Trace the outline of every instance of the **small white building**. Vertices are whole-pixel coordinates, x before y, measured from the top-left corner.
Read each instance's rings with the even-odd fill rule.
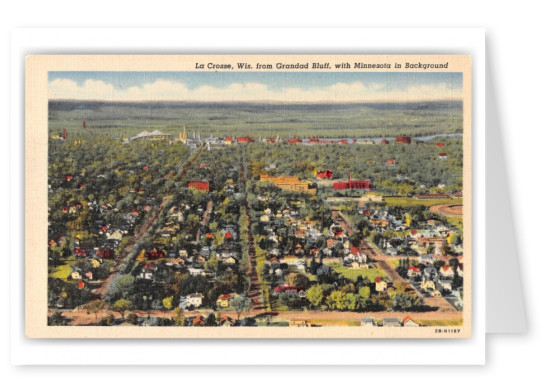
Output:
[[[199,293],[195,292],[197,293],[191,294],[186,296],[186,299],[187,305],[192,305],[195,307],[200,307],[202,304],[203,294]]]

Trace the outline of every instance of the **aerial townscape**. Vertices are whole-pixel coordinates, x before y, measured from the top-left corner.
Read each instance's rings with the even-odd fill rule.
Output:
[[[278,327],[413,327],[462,326],[463,318],[463,145],[462,104],[460,100],[387,103],[331,103],[305,104],[197,102],[121,102],[50,99],[49,106],[48,167],[48,326]]]

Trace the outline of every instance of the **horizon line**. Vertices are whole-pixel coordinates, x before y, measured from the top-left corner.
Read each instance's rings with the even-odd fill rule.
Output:
[[[373,103],[412,103],[435,102],[463,102],[463,98],[435,99],[405,100],[369,100],[347,101],[330,101],[326,100],[310,101],[295,101],[273,100],[189,100],[178,100],[170,99],[148,100],[115,100],[93,99],[68,99],[48,98],[48,102],[91,102],[114,103],[252,103],[287,104],[350,104]]]

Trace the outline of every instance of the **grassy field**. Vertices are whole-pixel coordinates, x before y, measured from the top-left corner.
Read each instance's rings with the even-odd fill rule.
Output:
[[[463,202],[462,198],[455,198],[433,199],[418,199],[407,197],[393,197],[383,199],[388,206],[399,206],[403,207],[412,206],[423,205],[427,207],[440,204],[459,204]]]
[[[422,326],[441,326],[445,327],[456,326],[460,326],[464,325],[462,319],[458,319],[454,320],[418,320],[417,323],[418,323]]]
[[[463,232],[463,218],[461,217],[446,217],[447,221],[452,225],[456,227],[460,232]]]
[[[51,277],[57,278],[66,281],[68,276],[71,274],[71,263],[73,262],[69,262],[57,267],[48,275]]]
[[[369,279],[370,281],[374,281],[376,277],[386,277],[386,273],[378,267],[367,269],[354,269],[343,266],[339,264],[332,263],[327,265],[332,267],[335,272],[341,274],[345,277],[355,281],[359,275],[360,276],[365,279]]]
[[[396,269],[398,267],[399,263],[399,259],[395,259],[391,260],[387,260],[387,261],[392,267]]]

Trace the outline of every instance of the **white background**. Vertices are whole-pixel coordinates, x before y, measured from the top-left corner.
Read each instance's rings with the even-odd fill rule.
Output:
[[[1,341],[5,346],[1,350],[7,375],[2,379],[20,387],[38,386],[42,387],[92,389],[117,386],[126,388],[185,387],[264,388],[268,389],[295,388],[303,381],[332,388],[357,387],[405,387],[412,389],[441,388],[447,390],[463,390],[467,387],[492,386],[507,390],[541,383],[545,389],[550,338],[547,328],[550,318],[548,306],[546,275],[548,256],[545,251],[548,217],[544,205],[549,176],[548,152],[550,139],[547,110],[549,89],[548,14],[535,2],[526,1],[509,6],[502,3],[486,4],[479,1],[463,1],[459,3],[408,1],[380,2],[376,4],[341,1],[324,5],[319,2],[309,5],[299,6],[297,1],[266,4],[260,1],[241,5],[236,2],[210,2],[202,8],[182,2],[149,2],[143,5],[138,3],[116,6],[114,2],[49,2],[5,6],[1,18],[3,51],[1,61],[4,68],[1,94],[5,137],[10,128],[8,111],[9,105],[9,29],[14,26],[89,27],[148,26],[163,27],[226,26],[399,27],[485,27],[487,31],[487,62],[492,68],[508,166],[518,244],[521,255],[520,264],[528,317],[528,334],[520,336],[489,336],[487,340],[487,367],[285,368],[207,369],[157,368],[32,368],[10,367],[8,363],[7,330]],[[9,240],[8,199],[3,199],[2,237]],[[8,183],[8,142],[1,153],[4,183]],[[8,286],[4,278],[0,288],[4,298],[8,297]],[[416,355],[416,350],[408,350],[403,355]],[[2,327],[7,328],[10,322],[4,317]],[[232,362],[232,352],[227,351],[227,361]],[[339,355],[337,348],[325,354]],[[258,353],[269,355],[269,351]]]

